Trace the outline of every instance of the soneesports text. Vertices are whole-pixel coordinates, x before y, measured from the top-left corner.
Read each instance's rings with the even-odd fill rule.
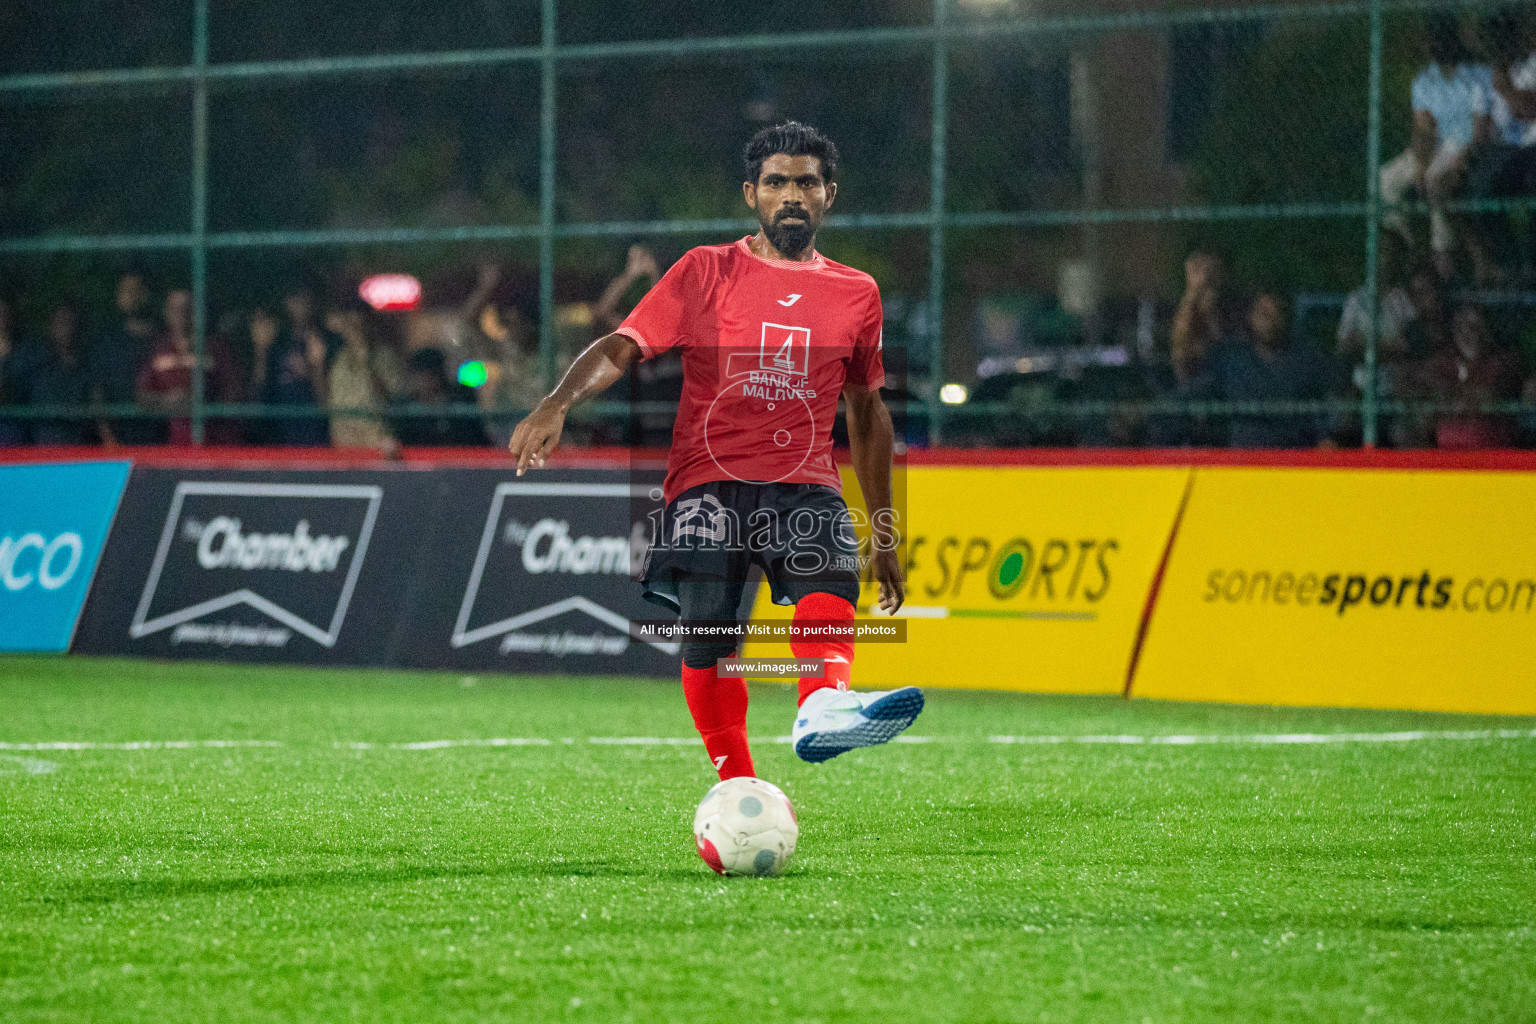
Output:
[[[1474,576],[1459,585],[1455,577],[1435,574],[1427,570],[1409,574],[1339,573],[1212,569],[1206,578],[1205,603],[1248,604],[1329,608],[1341,617],[1351,609],[1384,608],[1441,611],[1497,612],[1532,611],[1536,606],[1536,579]]]

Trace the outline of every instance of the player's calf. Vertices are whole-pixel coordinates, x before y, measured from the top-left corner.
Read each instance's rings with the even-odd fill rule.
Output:
[[[746,726],[748,692],[745,680],[738,678],[719,678],[716,666],[718,659],[734,652],[734,647],[711,644],[684,644],[684,662],[681,674],[685,698],[710,760],[721,780],[755,774],[748,741]]]
[[[801,659],[821,659],[823,663],[823,677],[804,677],[799,680],[799,702],[803,705],[807,698],[822,688],[846,690],[849,685],[855,644],[850,640],[814,638],[791,641],[791,650],[795,657]],[[852,627],[855,617],[855,608],[847,599],[834,594],[818,591],[804,595],[795,605],[794,623],[803,627],[808,623],[827,624],[846,623]]]

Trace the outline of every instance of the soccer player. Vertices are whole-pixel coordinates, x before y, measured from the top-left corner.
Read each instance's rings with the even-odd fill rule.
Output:
[[[873,528],[872,566],[881,608],[893,614],[905,598],[891,498],[892,421],[878,393],[884,379],[881,357],[882,308],[876,284],[868,274],[826,259],[815,250],[815,236],[836,196],[837,147],[814,128],[790,122],[758,132],[745,147],[744,201],[756,212],[761,230],[734,243],[693,248],[674,264],[616,331],[596,341],[579,356],[557,387],[515,430],[509,445],[519,473],[543,465],[557,445],[568,408],[619,380],[633,362],[680,348],[685,376],[663,488],[666,506],[641,575],[647,599],[677,611],[685,624],[735,622],[749,570],[761,566],[777,604],[795,606],[795,623],[852,627],[860,585],[858,547],[832,454],[832,430],[840,396],[845,399],[852,460]],[[855,647],[850,640],[801,637],[790,644],[797,659],[824,659],[824,676],[801,679],[792,743],[800,758],[817,763],[849,750],[886,742],[907,728],[924,707],[917,688],[861,693],[847,689]],[[754,775],[746,732],[747,688],[742,678],[718,678],[717,662],[737,651],[735,636],[683,639],[682,682],[687,703],[721,779]]]

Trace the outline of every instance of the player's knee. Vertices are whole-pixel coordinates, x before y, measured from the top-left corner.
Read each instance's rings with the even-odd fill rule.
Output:
[[[819,581],[813,585],[800,587],[801,593],[791,594],[795,602],[795,617],[833,619],[850,618],[855,615],[859,589],[857,581]]]
[[[682,644],[682,661],[688,668],[701,670],[713,668],[720,659],[727,657],[735,652],[736,647],[734,643],[715,641],[708,642],[698,641],[689,641]]]

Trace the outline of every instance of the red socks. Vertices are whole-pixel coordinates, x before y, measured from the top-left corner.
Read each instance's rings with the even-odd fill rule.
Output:
[[[819,689],[831,687],[846,690],[851,674],[851,664],[854,654],[854,644],[850,641],[806,640],[791,643],[791,650],[796,658],[806,659],[817,658],[824,659],[824,678],[800,678],[799,683],[799,700],[802,704],[809,695]],[[819,622],[852,621],[855,617],[855,607],[843,598],[825,592],[814,592],[807,595],[795,605],[794,621],[814,620]]]
[[[684,696],[709,757],[721,780],[755,774],[745,726],[749,694],[745,680],[737,678],[720,679],[716,668],[697,669],[682,665],[681,673]],[[847,689],[855,647],[851,641],[817,640],[797,641],[790,645],[795,658],[824,660],[824,677],[799,679],[799,700],[802,704],[811,693],[823,688]],[[797,603],[794,615],[795,621],[852,622],[856,616],[854,606],[844,599],[826,592],[810,593]]]
[[[696,669],[683,665],[681,672],[685,698],[698,730],[703,738],[708,755],[721,780],[742,776],[755,776],[747,737],[746,724],[748,692],[745,680],[738,678],[719,679],[716,667]]]

